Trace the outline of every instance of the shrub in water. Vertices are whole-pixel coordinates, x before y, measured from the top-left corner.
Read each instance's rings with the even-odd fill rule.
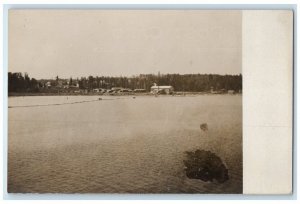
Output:
[[[187,156],[187,160],[184,160],[184,164],[186,167],[185,171],[188,178],[193,179],[200,179],[204,181],[213,181],[213,179],[217,180],[218,182],[222,183],[228,180],[229,178],[228,174],[228,170],[219,157],[215,154],[209,151],[201,150],[197,150],[194,152],[186,152]]]

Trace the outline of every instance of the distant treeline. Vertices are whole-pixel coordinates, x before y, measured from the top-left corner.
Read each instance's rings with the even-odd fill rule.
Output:
[[[214,90],[214,91],[225,90],[233,90],[237,91],[242,90],[242,75],[228,75],[206,74],[166,74],[162,75],[146,74],[142,74],[138,76],[126,77],[108,77],[104,76],[96,77],[91,76],[87,77],[82,77],[79,79],[60,79],[57,75],[56,79],[42,80],[35,80],[34,78],[30,79],[27,73],[24,76],[20,73],[8,73],[8,83],[9,91],[13,92],[32,91],[42,91],[46,83],[51,84],[51,87],[61,87],[66,84],[69,85],[78,85],[79,89],[87,89],[89,90],[99,88],[110,89],[113,87],[120,87],[133,89],[143,89],[150,91],[151,86],[155,83],[160,86],[167,85],[173,86],[175,91],[204,92]]]
[[[26,72],[23,77],[22,73],[13,73],[9,72],[8,75],[8,91],[11,92],[38,92],[39,90],[39,85],[38,87],[39,82],[36,79],[32,78],[30,80],[30,78]]]

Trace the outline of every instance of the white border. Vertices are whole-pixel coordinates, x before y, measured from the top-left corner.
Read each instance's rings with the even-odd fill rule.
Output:
[[[243,179],[243,194],[290,194],[292,191],[292,106],[293,56],[293,12],[290,10],[248,10],[243,12],[243,44],[242,48],[243,74]]]
[[[295,0],[277,0],[273,1],[267,0],[258,1],[260,0],[244,1],[242,2],[237,0],[235,1],[223,1],[221,0],[217,1],[213,0],[209,1],[193,1],[189,0],[185,1],[169,1],[163,0],[159,1],[155,0],[151,1],[125,1],[127,2],[121,1],[112,0],[100,1],[93,1],[89,0],[85,1],[81,0],[77,0],[69,1],[65,0],[41,1],[36,0],[34,1],[26,1],[27,4],[20,0],[4,0],[1,4],[1,10],[0,19],[3,23],[3,4],[23,4],[19,7],[25,6],[29,6],[28,4],[48,4],[52,3],[61,4],[67,4],[72,3],[73,5],[77,4],[86,4],[90,3],[94,4],[101,3],[107,4],[111,7],[114,4],[122,4],[126,3],[137,4],[143,4],[156,3],[173,5],[174,7],[174,3],[179,4],[185,4],[183,5],[175,5],[175,6],[185,6],[192,7],[196,5],[186,5],[189,4],[194,4],[201,3],[210,5],[202,5],[204,9],[209,7],[216,8],[233,8],[237,9],[242,7],[249,9],[254,9],[259,7],[263,9],[270,8],[277,8],[281,5],[271,5],[276,3],[283,4],[295,4],[295,8],[298,8],[298,2]],[[238,196],[206,195],[195,196],[183,195],[177,197],[171,196],[167,198],[161,197],[156,195],[151,198],[144,198],[137,196],[130,196],[126,198],[118,198],[118,196],[114,196],[111,198],[103,197],[102,199],[160,199],[207,199],[211,200],[234,199],[268,199],[285,200],[296,199],[297,189],[296,188],[296,178],[294,178],[294,186],[295,194],[292,196],[244,196],[246,195]],[[4,113],[6,112],[6,102],[3,96],[6,94],[5,87],[4,85],[0,92],[1,97],[0,100],[2,104],[1,108]],[[3,86],[5,82],[3,80],[7,73],[7,69],[3,68],[0,72],[1,76],[0,81]],[[0,123],[0,130],[3,129],[6,124],[4,115],[2,115]],[[4,43],[3,39],[4,35],[3,28],[2,26],[1,33],[1,44],[4,48]],[[69,199],[59,196],[55,196],[55,199]],[[294,130],[296,135],[296,128],[298,124],[298,120],[295,120],[296,125]],[[1,168],[0,174],[3,175],[5,169]],[[297,97],[299,88],[295,87],[296,95]],[[0,190],[2,194],[3,191],[3,185],[0,185]],[[299,76],[295,69],[295,77],[296,79]],[[43,196],[38,199],[50,199],[44,196]],[[298,112],[295,106],[294,114],[297,114]],[[0,156],[4,158],[3,152],[1,150]],[[2,58],[0,56],[0,62],[4,63]],[[5,161],[1,159],[2,163],[2,168]],[[1,140],[0,145],[4,146],[3,145],[3,140]],[[72,5],[60,5],[67,7]],[[23,198],[24,199],[35,199],[31,197],[32,198]],[[293,153],[296,155],[296,148]],[[3,57],[3,50],[1,50],[1,53]],[[92,199],[94,198],[89,198],[85,197],[85,199]],[[223,4],[221,5],[212,5],[214,4]],[[231,4],[240,4],[238,5],[229,5]],[[258,4],[254,6],[252,3]],[[295,86],[298,84],[295,81]],[[4,136],[2,131],[1,133],[3,137]],[[94,7],[91,4],[90,7]],[[93,199],[99,199],[98,197]],[[297,21],[298,26],[299,21]],[[297,163],[296,160],[293,161]],[[296,144],[293,145],[296,147]],[[298,53],[296,53],[298,57]],[[297,47],[298,49],[298,42]],[[296,63],[296,57],[295,60]]]

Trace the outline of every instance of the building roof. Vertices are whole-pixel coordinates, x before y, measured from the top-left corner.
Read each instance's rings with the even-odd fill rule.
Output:
[[[163,89],[174,88],[171,86],[152,86],[151,89],[155,89],[153,88],[159,89]]]

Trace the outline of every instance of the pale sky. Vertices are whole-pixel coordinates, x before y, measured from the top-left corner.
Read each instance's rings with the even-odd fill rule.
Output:
[[[9,66],[8,70],[12,72],[28,72],[29,76],[39,79],[44,78],[53,78],[57,75],[61,78],[78,77],[91,75],[96,76],[129,76],[138,74],[161,73],[175,73],[186,74],[190,73],[213,74],[240,74],[242,70],[242,15],[240,11],[168,10],[9,10]]]

